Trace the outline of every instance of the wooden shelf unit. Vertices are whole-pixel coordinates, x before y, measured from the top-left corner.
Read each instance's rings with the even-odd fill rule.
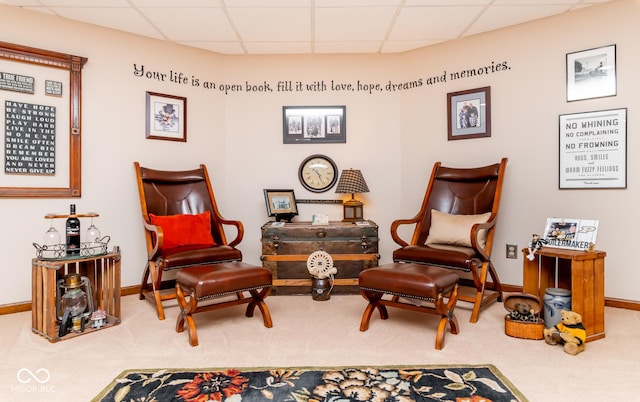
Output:
[[[97,256],[55,259],[43,259],[33,258],[32,263],[32,331],[37,334],[46,338],[51,342],[55,342],[94,332],[99,330],[87,325],[84,331],[79,333],[71,332],[62,337],[58,336],[60,323],[57,319],[56,304],[57,281],[70,273],[78,273],[88,278],[92,288],[94,303],[94,309],[104,309],[107,314],[107,322],[100,330],[117,325],[121,322],[121,309],[120,305],[121,291],[121,253],[108,253]]]
[[[535,253],[534,261],[527,259],[528,249],[523,249],[523,292],[538,296],[542,302],[547,287],[557,287],[571,290],[572,310],[580,314],[587,333],[587,342],[605,338],[604,306],[604,271],[605,267],[604,260],[607,252],[601,251],[585,251],[544,247]]]

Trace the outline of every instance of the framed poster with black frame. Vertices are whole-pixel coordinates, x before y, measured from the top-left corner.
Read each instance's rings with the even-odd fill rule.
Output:
[[[559,189],[565,189],[622,188],[626,188],[627,184],[627,108],[559,115]]]
[[[346,106],[283,106],[283,144],[320,143],[346,143]]]

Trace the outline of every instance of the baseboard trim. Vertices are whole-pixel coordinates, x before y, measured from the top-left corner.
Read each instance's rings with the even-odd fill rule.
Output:
[[[640,311],[640,301],[611,298],[605,298],[605,306],[610,307],[619,308],[637,311]],[[0,305],[0,315],[16,313],[20,312],[31,311],[32,307],[31,301],[27,301],[12,304]],[[140,285],[124,287],[121,290],[121,295],[124,296],[139,294],[140,290]],[[504,292],[522,292],[522,287],[513,285],[503,285],[502,285]]]

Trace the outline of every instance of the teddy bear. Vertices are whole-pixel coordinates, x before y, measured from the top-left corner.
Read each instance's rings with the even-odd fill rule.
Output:
[[[585,349],[586,335],[586,330],[582,323],[582,319],[581,315],[573,311],[565,310],[561,310],[561,322],[551,328],[546,328],[543,330],[545,342],[550,345],[554,345],[558,343],[564,344],[564,351],[571,355],[576,355]]]

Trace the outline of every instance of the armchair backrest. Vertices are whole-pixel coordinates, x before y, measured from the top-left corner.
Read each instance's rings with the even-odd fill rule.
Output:
[[[454,168],[441,166],[440,162],[435,163],[420,211],[417,215],[419,218],[414,231],[411,244],[416,245],[425,244],[431,224],[431,210],[434,209],[445,213],[459,215],[472,215],[492,212],[489,222],[494,221],[497,217],[505,168],[508,158],[503,158],[500,163],[476,168]],[[486,249],[490,251],[495,225],[487,233]]]
[[[227,245],[227,240],[222,225],[221,219],[205,165],[201,164],[198,169],[182,171],[164,171],[141,167],[138,162],[134,162],[138,184],[143,217],[147,223],[151,223],[149,214],[161,216],[183,214],[196,214],[209,211],[211,219],[211,232],[216,245]]]

